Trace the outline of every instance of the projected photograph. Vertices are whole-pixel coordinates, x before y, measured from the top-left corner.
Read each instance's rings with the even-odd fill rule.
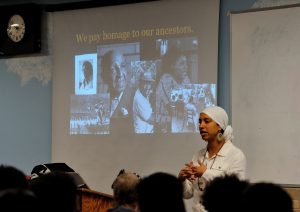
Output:
[[[134,132],[138,134],[154,133],[155,117],[155,110],[154,112],[155,104],[155,90],[156,74],[159,61],[135,61],[131,62],[131,67],[132,77],[131,82],[134,82],[136,89],[133,100],[133,112],[132,110],[133,120]]]
[[[134,78],[133,73],[130,69],[131,61],[140,61],[139,43],[126,43],[124,44],[102,45],[97,47],[98,58],[100,71],[99,72],[100,76],[98,77],[101,79],[98,83],[99,87],[99,93],[109,93],[110,97],[110,133],[128,132],[133,133],[132,108],[133,101],[136,85],[136,81],[132,80]]]
[[[197,39],[192,37],[193,38],[184,38],[162,39],[158,39],[156,42],[156,48],[160,55],[161,61],[161,66],[158,83],[156,89],[156,127],[158,132],[163,133],[188,132],[182,127],[178,127],[179,125],[175,119],[174,121],[174,112],[178,111],[178,112],[183,113],[184,109],[183,104],[181,109],[178,104],[176,111],[174,109],[175,105],[171,93],[173,90],[186,88],[185,87],[186,84],[197,83],[198,75],[198,57],[197,53],[198,43]]]
[[[75,75],[74,73],[75,79],[75,94],[78,95],[85,95],[96,94],[97,88],[96,86],[97,82],[97,54],[86,54],[82,55],[76,55],[75,58]]]
[[[174,133],[198,133],[198,118],[200,111],[205,108],[216,104],[216,84],[199,84],[198,49],[198,39],[194,37],[185,37],[183,38],[168,38],[154,39],[141,42],[135,42],[99,45],[95,47],[97,52],[96,54],[75,55],[75,94],[71,98],[71,109],[70,134],[118,134],[123,132],[133,134]]]
[[[171,124],[172,132],[175,133],[199,132],[198,126],[198,122],[199,114],[202,110],[208,107],[214,106],[216,103],[216,84],[187,84],[180,88],[171,90],[170,98],[171,100]]]
[[[106,94],[88,95],[71,95],[71,103],[70,126],[70,135],[79,134],[109,134],[110,118],[110,100],[109,95],[107,92]]]

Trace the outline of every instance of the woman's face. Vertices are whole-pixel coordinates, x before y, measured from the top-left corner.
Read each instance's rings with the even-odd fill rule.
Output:
[[[199,128],[200,134],[203,140],[208,141],[212,141],[217,139],[217,135],[221,130],[220,126],[212,119],[207,115],[205,113],[201,113],[199,119]]]
[[[187,76],[188,67],[187,62],[187,57],[183,55],[181,56],[179,56],[176,61],[174,67],[175,74],[178,79],[181,80],[185,79]]]

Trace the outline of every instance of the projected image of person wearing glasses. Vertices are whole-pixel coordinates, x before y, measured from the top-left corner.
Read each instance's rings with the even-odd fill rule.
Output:
[[[193,197],[193,212],[201,212],[206,211],[201,203],[201,197],[208,182],[218,176],[226,174],[236,174],[241,179],[245,179],[246,163],[246,159],[244,153],[231,142],[233,135],[232,127],[228,123],[228,116],[223,108],[216,106],[205,108],[200,114],[199,121],[199,128],[202,139],[207,142],[207,146],[194,154],[192,161],[186,164],[180,171],[178,177],[183,182],[184,190],[184,198],[188,199]]]
[[[132,126],[132,121],[130,120],[131,116],[132,106],[133,90],[128,86],[127,79],[127,74],[125,58],[121,52],[117,50],[110,50],[103,55],[101,63],[101,76],[104,83],[108,85],[108,93],[110,93],[111,105],[111,115],[110,113],[111,121],[111,126],[119,124],[122,126],[123,124],[123,130],[129,132],[133,132],[132,128],[125,130],[124,127],[128,127]],[[120,123],[121,120],[125,121],[124,124]],[[117,118],[119,120],[113,120]]]

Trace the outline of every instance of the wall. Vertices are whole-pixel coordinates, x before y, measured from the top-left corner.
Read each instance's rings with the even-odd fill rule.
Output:
[[[1,164],[12,165],[29,174],[34,166],[40,164],[51,162],[51,106],[52,84],[51,79],[52,65],[50,49],[48,47],[48,38],[51,37],[49,27],[47,16],[43,16],[42,33],[42,53],[23,56],[16,56],[0,60],[0,136],[1,134],[0,158]]]
[[[0,109],[0,130],[1,138],[0,159],[1,163],[14,165],[28,174],[35,165],[43,163],[49,163],[51,160],[51,94],[52,87],[50,66],[51,68],[51,57],[46,54],[42,56],[28,57],[24,58],[0,59],[0,94],[1,98]],[[221,5],[220,30],[220,72],[219,93],[220,99],[219,104],[227,109],[229,108],[228,57],[228,20],[227,11],[234,9],[244,9],[248,8],[253,4],[253,0],[249,0],[241,2],[237,0],[222,0]],[[18,1],[18,3],[22,3],[26,1]]]
[[[0,95],[1,99],[0,106],[0,132],[1,138],[0,159],[1,163],[14,165],[29,174],[34,165],[44,163],[49,163],[51,160],[50,156],[51,154],[51,96],[52,92],[51,71],[48,71],[51,66],[51,58],[46,55],[43,57],[37,57],[23,58],[23,63],[16,62],[14,59],[0,59]],[[220,19],[219,54],[219,85],[218,89],[219,99],[219,104],[228,111],[230,109],[229,86],[229,18],[227,14],[230,11],[242,10],[249,9],[256,2],[253,0],[246,0],[242,1],[236,0],[221,0]],[[34,59],[40,65],[38,69],[32,67],[36,67],[32,65],[27,66],[31,71],[28,72],[28,68],[23,68],[25,63]],[[270,1],[266,0],[262,1],[257,0],[256,6],[266,6],[277,1]],[[23,65],[17,67],[9,66],[10,62],[12,62]],[[285,3],[293,3],[296,1],[285,1]],[[25,1],[19,0],[18,3],[24,3]],[[2,3],[8,3],[4,1]]]
[[[24,61],[15,63],[15,59],[0,59],[0,133],[1,137],[0,158],[1,164],[6,164],[15,166],[29,174],[34,165],[48,162],[50,161],[51,139],[51,81],[44,85],[29,73]],[[18,64],[22,66],[13,67]],[[19,74],[13,71],[17,71],[19,69]],[[21,71],[23,67],[24,72]],[[13,69],[12,71],[9,66]]]

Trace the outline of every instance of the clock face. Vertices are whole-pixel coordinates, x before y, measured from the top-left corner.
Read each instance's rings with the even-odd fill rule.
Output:
[[[20,42],[23,38],[25,34],[25,23],[23,18],[19,15],[16,14],[10,17],[7,28],[7,34],[10,39],[14,42]]]

